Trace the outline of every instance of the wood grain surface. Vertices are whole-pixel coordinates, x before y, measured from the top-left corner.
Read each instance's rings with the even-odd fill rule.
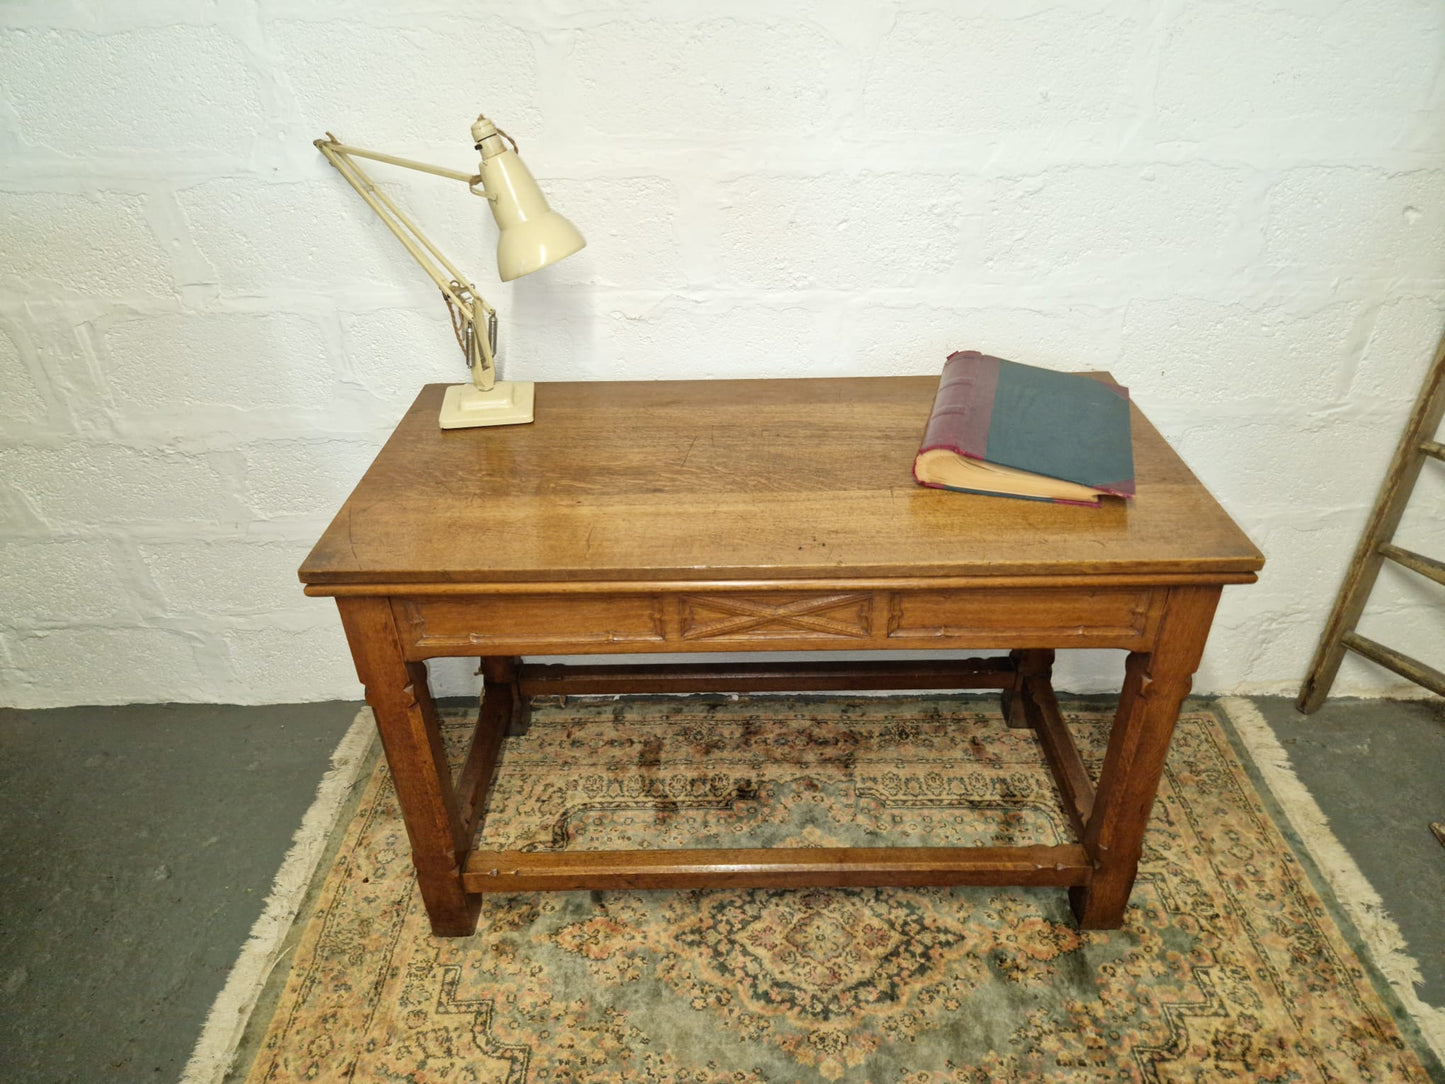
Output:
[[[909,469],[938,384],[935,376],[830,379],[549,383],[538,385],[534,425],[443,431],[435,424],[444,385],[427,385],[301,568],[300,577],[319,595],[330,585],[439,584],[641,580],[702,581],[856,578],[1091,576],[1192,574],[1246,581],[1264,559],[1136,408],[1133,419],[1138,496],[1131,502],[1111,498],[1095,509],[925,489],[914,484]]]

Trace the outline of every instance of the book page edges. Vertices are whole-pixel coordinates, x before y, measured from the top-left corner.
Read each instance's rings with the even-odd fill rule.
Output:
[[[1095,505],[1101,493],[1128,497],[1133,495],[1133,488],[1093,487],[986,462],[955,447],[933,446],[920,449],[913,463],[913,477],[921,485],[975,492]]]
[[[932,482],[920,482],[920,486],[953,492],[1036,502],[1057,504],[1095,509],[1102,507],[1102,501],[1098,499],[1088,500],[1077,500],[1029,495],[993,490],[977,489]]]

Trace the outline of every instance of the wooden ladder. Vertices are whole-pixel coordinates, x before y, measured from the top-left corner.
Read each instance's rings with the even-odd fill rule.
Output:
[[[1398,651],[1358,634],[1355,629],[1386,558],[1440,584],[1445,584],[1445,562],[1401,548],[1392,541],[1427,456],[1445,461],[1445,446],[1435,439],[1445,408],[1445,337],[1437,351],[1327,622],[1296,705],[1305,715],[1319,708],[1328,695],[1346,651],[1353,651],[1436,693],[1445,696],[1445,673]]]

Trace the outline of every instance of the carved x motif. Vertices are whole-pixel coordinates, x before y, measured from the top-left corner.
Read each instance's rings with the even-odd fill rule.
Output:
[[[714,638],[763,629],[770,626],[775,629],[791,629],[833,636],[862,637],[867,635],[863,614],[858,608],[869,600],[866,595],[833,595],[820,597],[809,596],[782,603],[771,603],[740,596],[688,597],[686,616],[691,620],[684,627],[685,638]],[[825,612],[844,607],[856,609],[849,620],[826,617]],[[729,616],[707,622],[699,620],[699,609],[718,611]]]

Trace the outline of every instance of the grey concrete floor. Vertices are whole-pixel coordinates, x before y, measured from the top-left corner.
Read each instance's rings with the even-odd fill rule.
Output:
[[[0,712],[0,1082],[52,1084],[178,1080],[211,1005],[261,908],[275,874],[336,746],[358,710],[357,704],[332,703],[267,707],[141,706]]]
[[[0,712],[0,1080],[8,1084],[89,1084],[100,1081],[176,1081],[261,905],[331,754],[360,705],[333,703],[268,707],[144,706]],[[1425,1000],[1445,1006],[1445,925],[1439,921],[1445,892],[1445,851],[1428,831],[1428,821],[1445,819],[1445,702],[1332,701],[1314,717],[1301,717],[1283,697],[1256,701],[1338,835],[1385,900],[1426,973]]]
[[[1295,712],[1292,702],[1278,697],[1254,700],[1285,750],[1294,769],[1324,811],[1335,834],[1384,901],[1421,968],[1424,984],[1417,990],[1423,1001],[1445,1008],[1445,850],[1428,828],[1431,821],[1445,821],[1445,700],[1396,701],[1344,699],[1330,701],[1309,717]]]

